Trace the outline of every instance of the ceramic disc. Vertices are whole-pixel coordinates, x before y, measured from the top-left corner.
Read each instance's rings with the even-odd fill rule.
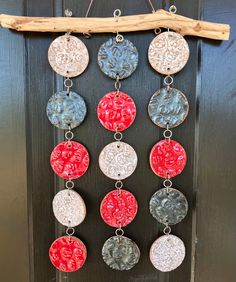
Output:
[[[173,225],[178,223],[184,219],[187,214],[188,208],[188,203],[186,198],[181,192],[176,189],[172,188],[163,188],[154,193],[154,194],[151,198],[149,205],[150,209],[150,212],[155,219],[159,222],[164,224]]]
[[[100,101],[98,105],[97,112],[98,118],[102,125],[107,129],[113,131],[122,131],[128,128],[133,122],[135,118],[136,114],[136,107],[134,102],[132,98],[128,95],[120,91],[117,94],[117,91],[112,91],[114,92],[107,93]]]
[[[175,127],[179,125],[184,121],[188,114],[189,110],[189,105],[187,99],[183,93],[177,89],[171,88],[168,92],[167,88],[162,88],[154,93],[149,102],[148,108],[148,112],[151,119],[155,124],[162,128],[166,128],[168,123],[169,128]]]
[[[51,43],[48,52],[48,59],[51,66],[55,72],[62,76],[67,77],[74,77],[79,75],[84,72],[87,67],[89,60],[89,56],[88,51],[85,45],[81,40],[74,36],[68,35],[70,36],[65,35],[58,37]]]
[[[109,40],[102,44],[98,52],[98,62],[99,66],[103,73],[115,80],[118,74],[120,79],[122,79],[127,77],[131,75],[135,70],[138,64],[138,52],[136,47],[129,40],[125,39],[121,42],[116,42],[116,38],[110,38]]]
[[[154,173],[163,178],[170,178],[175,176],[181,173],[183,170],[186,164],[187,158],[186,153],[184,149],[179,143],[174,140],[165,140],[165,139],[156,143],[152,149],[150,155],[150,165]]]
[[[129,270],[135,266],[138,262],[140,257],[140,251],[138,247],[135,242],[128,238],[123,236],[113,236],[108,239],[104,244],[102,250],[102,256],[105,263],[111,268],[115,270],[119,270],[121,271],[125,270]]]
[[[160,73],[165,75],[169,75],[174,74],[180,71],[186,64],[189,58],[189,49],[188,44],[184,38],[178,33],[169,31],[171,32],[165,32],[161,33],[154,38],[151,43],[149,47],[148,54],[148,58],[151,65],[156,71]]]
[[[86,214],[86,207],[84,202],[81,196],[76,192],[70,189],[66,189],[57,193],[54,198],[52,203],[53,207],[53,211],[56,218],[61,224],[70,227],[74,227],[82,223],[85,218]]]
[[[58,175],[64,179],[75,179],[80,177],[87,171],[89,164],[89,155],[87,149],[81,144],[77,142],[73,141],[65,141],[58,144],[53,150],[51,154],[50,161],[53,171]]]
[[[137,160],[137,155],[134,149],[128,144],[124,142],[118,141],[110,143],[104,147],[99,156],[99,165],[102,172],[108,177],[112,179],[119,180],[120,180],[124,179],[128,177],[135,171],[137,164],[138,158]]]
[[[72,129],[80,125],[83,121],[86,115],[87,110],[86,109],[86,105],[84,99],[80,95],[76,93],[71,91],[68,94],[67,91],[60,91],[55,94],[50,98],[48,102],[46,112],[47,110],[47,116],[50,122],[55,126],[61,129],[65,130],[70,128]]]
[[[127,225],[133,221],[137,213],[138,207],[137,201],[136,200],[133,194],[128,191],[122,189],[120,190],[114,190],[107,194],[101,202],[100,211],[101,216],[105,223],[113,227],[123,227]]]
[[[150,251],[150,259],[154,267],[159,270],[163,272],[167,272],[171,271],[175,269],[181,265],[185,257],[185,248],[184,244],[182,240],[176,236],[172,235],[164,235],[160,237],[152,244]]]
[[[58,270],[65,272],[73,272],[81,268],[83,265],[86,259],[87,255],[87,251],[85,246],[82,241],[77,238],[73,236],[64,236],[55,240],[52,244],[49,250],[49,256],[52,263]]]

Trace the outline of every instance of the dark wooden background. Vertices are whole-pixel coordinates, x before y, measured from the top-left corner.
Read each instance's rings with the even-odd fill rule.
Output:
[[[96,119],[96,105],[103,95],[114,88],[113,81],[101,73],[97,64],[97,52],[100,45],[112,35],[95,35],[89,40],[79,36],[87,45],[90,55],[90,64],[85,73],[74,80],[74,90],[79,92],[85,99],[88,106],[88,115],[84,123],[75,130],[77,140],[85,144],[89,151],[92,159],[90,169],[76,184],[76,188],[85,200],[88,212],[85,222],[76,229],[76,234],[86,243],[88,250],[88,258],[84,267],[80,271],[67,275],[59,273],[52,267],[48,258],[48,249],[52,241],[64,233],[64,229],[54,219],[51,206],[52,199],[56,192],[63,187],[62,183],[53,173],[49,164],[49,156],[55,144],[63,139],[63,134],[50,125],[44,112],[49,97],[63,86],[62,78],[56,75],[49,66],[47,59],[47,50],[50,43],[58,34],[18,33],[4,29],[0,29],[0,85],[1,97],[0,101],[1,181],[0,211],[1,217],[0,238],[1,246],[0,250],[1,282],[50,282],[54,281],[111,282],[125,281],[140,282],[235,282],[236,238],[236,189],[235,185],[236,175],[236,133],[235,129],[236,113],[236,31],[236,2],[232,0],[176,0],[178,13],[190,17],[232,24],[232,28],[230,41],[220,42],[187,37],[191,52],[190,60],[184,70],[175,76],[175,86],[185,93],[190,103],[190,113],[185,123],[174,130],[174,139],[178,140],[186,148],[188,156],[188,165],[182,174],[173,180],[174,186],[184,192],[188,199],[190,207],[187,218],[181,223],[173,227],[173,232],[184,240],[187,250],[187,256],[181,267],[169,274],[164,274],[155,270],[149,261],[148,254],[151,243],[161,234],[161,228],[149,214],[148,204],[150,197],[161,185],[160,179],[153,174],[148,163],[149,152],[154,143],[161,138],[162,132],[149,119],[147,113],[147,104],[150,97],[161,85],[161,77],[150,68],[147,59],[147,49],[154,35],[152,31],[124,35],[138,47],[140,58],[138,69],[131,77],[122,82],[122,90],[134,98],[138,111],[135,123],[124,134],[124,140],[133,146],[138,153],[139,163],[136,172],[125,181],[125,186],[136,195],[139,205],[139,211],[135,221],[125,229],[125,234],[136,242],[140,247],[142,255],[139,264],[129,272],[112,271],[102,262],[101,249],[105,240],[114,233],[114,229],[105,225],[99,214],[99,205],[104,195],[114,187],[114,182],[105,177],[98,168],[98,155],[104,145],[112,141],[112,134],[104,129]],[[19,15],[40,16],[61,16],[65,7],[71,8],[75,16],[84,16],[90,0],[68,0],[64,2],[60,0],[0,0],[0,12]],[[124,15],[150,12],[150,8],[145,0],[97,0],[92,7],[91,16],[111,16],[116,8],[120,8]],[[169,1],[154,0],[155,8],[168,8]]]

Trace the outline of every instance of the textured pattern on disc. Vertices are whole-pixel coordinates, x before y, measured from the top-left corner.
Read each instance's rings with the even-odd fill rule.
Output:
[[[177,89],[171,88],[169,92],[166,88],[162,88],[154,93],[149,102],[148,108],[148,112],[151,119],[155,124],[162,128],[166,128],[168,123],[170,129],[179,125],[184,121],[188,114],[189,109],[189,105],[187,99],[183,93]]]
[[[97,112],[98,118],[102,125],[107,129],[113,131],[122,131],[128,128],[133,122],[135,118],[136,114],[136,107],[134,102],[132,98],[128,95],[120,91],[119,94],[115,91],[108,93],[100,100],[98,105]]]
[[[167,141],[169,140],[162,140],[158,142],[157,142],[152,149],[150,155],[150,165],[154,173],[163,178],[170,178],[175,176],[181,173],[183,170],[186,164],[187,158],[186,153],[183,147],[177,142],[173,140]]]
[[[89,164],[89,155],[87,149],[81,144],[77,142],[73,141],[66,141],[58,144],[53,150],[51,154],[50,161],[53,171],[58,175],[64,179],[75,179],[81,177],[85,173],[88,168]]]
[[[85,246],[82,241],[77,238],[73,236],[64,236],[55,240],[52,244],[49,250],[49,256],[52,263],[55,267],[61,271],[66,272],[73,272],[81,268],[83,265],[86,259],[87,255],[87,251]]]
[[[136,47],[129,40],[125,39],[121,42],[117,43],[115,38],[110,38],[109,40],[102,44],[98,52],[98,63],[103,73],[115,80],[118,74],[120,79],[122,79],[127,77],[131,75],[135,70],[138,64],[138,52]]]
[[[152,41],[149,47],[148,54],[148,58],[151,65],[156,71],[162,74],[166,75],[170,75],[179,72],[186,64],[189,58],[189,49],[188,44],[184,38],[184,37],[179,34],[175,32],[163,32],[155,37]]]
[[[79,75],[84,72],[88,64],[89,60],[89,56],[88,51],[85,45],[81,40],[74,36],[62,35],[64,36],[57,37],[51,44],[48,50],[48,59],[50,64],[54,71],[62,76],[67,77],[74,77]]]
[[[154,267],[159,270],[163,272],[167,272],[171,271],[175,269],[181,265],[185,257],[185,248],[184,244],[182,240],[176,236],[172,235],[164,235],[160,237],[152,244],[150,251],[150,259]]]
[[[112,179],[119,180],[125,179],[126,178],[132,174],[135,170],[137,165],[137,155],[134,149],[128,144],[120,141],[110,143],[104,147],[99,156],[99,165],[102,172],[108,177]]]
[[[113,227],[123,227],[127,225],[133,221],[137,213],[138,207],[137,201],[136,200],[133,194],[128,191],[122,189],[120,190],[114,190],[107,194],[101,202],[100,211],[101,216],[104,221],[104,222]]]
[[[162,188],[152,195],[149,206],[150,208],[150,212],[155,219],[159,222],[164,224],[168,223],[169,225],[173,225],[178,223],[184,219],[187,213],[188,209],[188,203],[186,198],[181,192],[176,189],[170,188]]]
[[[67,91],[60,91],[52,96],[49,100],[47,106],[47,110],[46,108],[48,118],[51,123],[55,126],[61,129],[65,130],[70,128],[74,128],[80,125],[83,121],[86,115],[87,110],[86,109],[86,105],[84,100],[81,96],[74,92],[70,91],[68,96]]]
[[[74,227],[82,223],[85,218],[86,214],[86,207],[84,202],[81,196],[76,192],[70,189],[70,190],[65,189],[57,193],[54,198],[52,203],[53,207],[53,211],[56,218],[61,224],[66,226],[73,227]]]
[[[132,269],[138,262],[140,257],[140,251],[138,247],[135,242],[128,238],[123,236],[114,236],[110,238],[104,243],[102,250],[102,256],[105,263],[111,268],[115,270],[120,270],[120,271]]]

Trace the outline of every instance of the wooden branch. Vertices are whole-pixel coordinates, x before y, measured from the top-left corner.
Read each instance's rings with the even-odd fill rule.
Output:
[[[30,17],[6,15],[0,15],[0,23],[2,27],[13,29],[19,31],[44,32],[66,32],[68,31],[76,33],[85,33],[124,32],[128,32],[145,30],[149,30],[157,28],[169,28],[178,32],[183,35],[188,35],[202,37],[219,40],[229,40],[230,26],[226,24],[222,24],[196,20],[176,14],[172,14],[163,10],[158,10],[154,13],[128,16],[122,16],[118,18],[111,17],[109,18],[79,18],[57,17]]]

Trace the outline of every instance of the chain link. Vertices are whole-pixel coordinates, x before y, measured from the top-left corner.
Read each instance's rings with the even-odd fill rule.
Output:
[[[115,235],[118,236],[123,236],[124,235],[124,231],[120,226],[119,228],[115,230]]]

